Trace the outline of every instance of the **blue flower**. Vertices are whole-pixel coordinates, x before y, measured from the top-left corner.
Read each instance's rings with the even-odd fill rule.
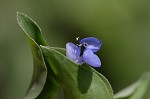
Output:
[[[81,47],[78,46],[72,43],[67,43],[66,46],[66,55],[68,58],[76,63],[82,64],[81,63],[83,62],[81,57],[80,56],[81,51]]]
[[[102,46],[102,41],[97,39],[98,38],[91,37],[87,37],[89,38],[85,38],[79,41],[80,44],[78,45],[76,45],[72,43],[71,42],[66,44],[66,56],[71,60],[78,64],[81,64],[85,62],[86,63],[94,67],[99,67],[101,66],[101,62],[99,58],[96,54],[93,53],[96,52],[99,50],[100,50],[101,44]],[[85,48],[82,53],[81,50],[81,46],[85,46],[83,47]],[[82,55],[80,54],[83,53]]]
[[[94,52],[98,52],[96,51],[100,50],[101,44],[102,46],[102,41],[97,39],[98,38],[91,37],[87,37],[89,38],[85,38],[80,41],[80,45],[81,44],[87,49],[89,49],[93,51]]]

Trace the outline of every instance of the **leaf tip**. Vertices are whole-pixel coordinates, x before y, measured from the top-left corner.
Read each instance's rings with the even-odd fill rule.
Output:
[[[22,19],[23,21],[23,18],[30,18],[25,14],[17,11],[17,21],[19,24]]]
[[[17,17],[16,15],[17,19],[17,23],[19,24],[20,27],[20,19],[23,14],[24,13],[21,13],[17,11]]]
[[[21,12],[17,11],[16,11],[17,15]]]
[[[17,20],[18,18],[22,13],[21,13],[17,11]]]

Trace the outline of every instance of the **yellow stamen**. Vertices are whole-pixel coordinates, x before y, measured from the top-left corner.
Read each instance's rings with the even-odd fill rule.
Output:
[[[79,41],[79,37],[76,37],[76,41]]]

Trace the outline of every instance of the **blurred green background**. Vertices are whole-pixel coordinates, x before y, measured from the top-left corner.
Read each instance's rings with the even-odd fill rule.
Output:
[[[150,71],[150,0],[44,0],[40,1],[34,0],[0,0],[0,99],[23,99],[24,96],[30,82],[32,74],[32,57],[30,48],[24,33],[18,25],[16,19],[16,11],[22,12],[26,14],[36,21],[42,29],[44,37],[48,42],[50,46],[65,47],[66,42],[75,42],[75,38],[79,36],[80,38],[92,36],[102,40],[103,44],[100,51],[97,53],[102,61],[102,66],[98,69],[102,74],[106,76],[112,85],[114,92],[116,92],[132,83],[140,77],[140,75],[146,71]],[[150,95],[150,90],[143,99],[149,99]]]

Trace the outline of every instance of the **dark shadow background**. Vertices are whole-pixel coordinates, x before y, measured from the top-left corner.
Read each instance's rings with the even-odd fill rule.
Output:
[[[100,58],[102,62],[102,66],[98,69],[102,74],[106,76],[112,85],[114,92],[116,92],[130,84],[139,78],[142,73],[146,71],[150,71],[150,6],[150,0],[85,0],[44,0],[40,1],[34,0],[0,0],[0,99],[22,99],[29,85],[32,73],[32,60],[31,51],[25,35],[21,29],[18,25],[16,19],[16,13],[17,11],[25,13],[37,22],[41,28],[43,32],[44,37],[48,42],[50,46],[65,47],[66,42],[75,42],[75,38],[79,36],[80,38],[91,36],[96,37],[102,40],[103,44],[100,51],[97,53]],[[150,89],[149,92],[143,99],[148,99],[150,93]]]

